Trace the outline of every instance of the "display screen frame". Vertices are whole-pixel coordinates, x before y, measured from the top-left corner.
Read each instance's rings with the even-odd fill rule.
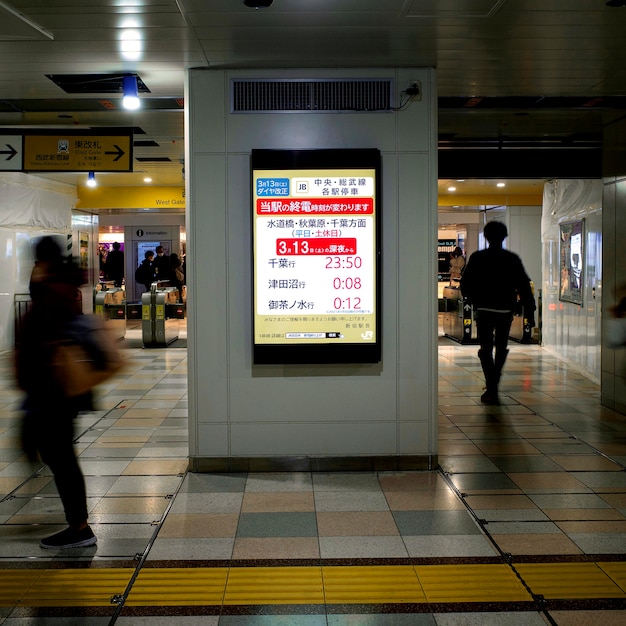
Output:
[[[379,149],[342,149],[286,150],[252,149],[250,158],[251,192],[252,310],[253,364],[322,364],[345,363],[379,363],[382,357],[381,326],[382,319],[381,299],[381,240],[381,155]],[[258,258],[260,244],[256,230],[257,210],[257,181],[263,170],[281,174],[276,178],[289,179],[291,175],[297,176],[302,172],[329,177],[335,172],[342,177],[346,172],[351,176],[356,176],[359,171],[373,173],[373,196],[370,200],[373,214],[371,222],[374,232],[371,238],[372,250],[366,252],[373,265],[370,269],[373,282],[371,296],[374,310],[370,325],[374,332],[366,331],[362,334],[364,340],[354,342],[329,339],[316,340],[300,339],[274,343],[260,340],[260,322],[257,313],[257,300],[259,289],[259,271],[269,263],[267,259]],[[334,317],[343,319],[344,324],[354,316],[354,312],[345,313],[335,312]],[[307,329],[307,315],[303,315],[302,331]],[[335,323],[332,330],[340,330],[340,324]],[[320,316],[318,312],[308,317]]]
[[[559,225],[560,237],[559,274],[559,301],[568,302],[581,306],[583,301],[585,278],[586,273],[585,222],[584,218],[579,220],[564,222]]]

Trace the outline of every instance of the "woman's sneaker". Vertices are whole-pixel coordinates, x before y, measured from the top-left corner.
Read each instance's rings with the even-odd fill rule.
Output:
[[[83,529],[79,530],[68,528],[62,531],[40,541],[40,547],[48,549],[56,549],[58,550],[90,546],[96,544],[97,539],[91,528],[88,526]]]

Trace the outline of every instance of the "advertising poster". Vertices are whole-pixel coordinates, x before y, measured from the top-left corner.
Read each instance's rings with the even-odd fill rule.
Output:
[[[252,196],[254,335],[255,362],[375,362],[380,360],[379,304],[378,151],[337,150],[331,151],[252,151]],[[364,151],[371,159],[363,159]]]

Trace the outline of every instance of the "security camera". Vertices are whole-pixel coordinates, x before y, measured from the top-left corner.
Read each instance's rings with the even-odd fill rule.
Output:
[[[273,0],[244,0],[244,5],[249,7],[258,9],[259,8],[266,8],[272,5]]]

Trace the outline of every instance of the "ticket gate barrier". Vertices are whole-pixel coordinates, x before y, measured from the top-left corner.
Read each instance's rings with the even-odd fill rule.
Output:
[[[517,342],[526,344],[535,342],[532,337],[533,328],[529,323],[529,319],[524,311],[524,307],[519,303],[517,309],[515,312],[509,335],[511,339]]]
[[[472,306],[463,298],[459,287],[449,286],[444,288],[443,293],[443,330],[445,336],[463,344],[473,344],[478,343],[474,314]]]
[[[116,339],[123,339],[126,334],[126,312],[125,291],[121,288],[112,288],[114,289],[96,290],[94,294],[94,313],[103,317],[104,321],[105,327],[110,330]]]
[[[127,320],[142,320],[142,307],[141,303],[126,303],[126,316]]]
[[[178,295],[178,290],[173,287],[158,288],[158,282],[151,285],[151,290],[143,294],[141,303],[142,311],[142,339],[144,347],[165,347],[177,339],[179,335],[179,319],[184,316],[184,305],[177,303]]]

